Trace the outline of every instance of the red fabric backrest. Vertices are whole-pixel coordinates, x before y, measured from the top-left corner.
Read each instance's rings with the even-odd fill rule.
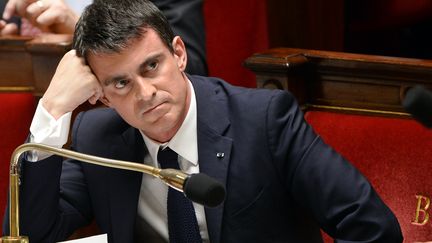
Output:
[[[9,167],[11,155],[15,148],[23,143],[28,135],[30,123],[34,113],[35,107],[35,101],[34,96],[30,93],[0,93],[0,173],[0,219],[3,220],[4,210],[6,205],[9,180]]]
[[[253,73],[242,66],[243,61],[254,53],[268,48],[267,15],[266,1],[258,0],[206,0],[204,3],[204,13],[206,34],[207,59],[209,70],[209,75],[221,78],[232,84],[249,87],[256,87],[255,77]]]
[[[426,208],[426,198],[432,198],[432,182],[430,174],[432,170],[432,131],[425,128],[414,120],[406,119],[390,118],[341,114],[326,112],[311,111],[306,113],[305,117],[317,133],[321,135],[324,140],[350,161],[366,176],[383,199],[396,215],[401,226],[405,242],[432,241],[432,221],[425,221],[426,214],[430,216],[432,207]],[[416,210],[420,199],[420,210]],[[416,221],[416,211],[420,213]],[[425,198],[417,198],[416,195],[420,195]],[[418,223],[425,223],[419,226]]]

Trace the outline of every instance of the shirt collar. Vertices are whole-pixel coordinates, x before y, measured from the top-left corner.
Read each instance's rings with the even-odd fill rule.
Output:
[[[197,116],[196,99],[194,89],[189,79],[188,78],[188,83],[190,88],[191,94],[191,99],[189,107],[188,112],[181,126],[177,132],[169,142],[162,144],[155,141],[148,137],[140,130],[144,140],[146,146],[152,159],[154,167],[158,167],[157,156],[160,146],[164,147],[168,146],[180,156],[189,162],[196,166],[198,163],[198,157],[197,134]]]

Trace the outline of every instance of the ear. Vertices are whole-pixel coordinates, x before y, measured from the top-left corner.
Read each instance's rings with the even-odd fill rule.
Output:
[[[172,42],[173,49],[174,51],[174,55],[176,59],[178,67],[179,67],[180,71],[185,71],[187,62],[187,56],[185,44],[179,36],[175,36]]]

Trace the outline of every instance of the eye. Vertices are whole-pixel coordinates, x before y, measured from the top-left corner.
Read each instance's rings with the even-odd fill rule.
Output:
[[[156,69],[158,65],[158,62],[154,61],[149,63],[147,68],[148,70],[148,71]]]
[[[117,89],[121,89],[125,87],[129,82],[128,80],[122,79],[121,80],[117,80],[114,84],[115,88]]]

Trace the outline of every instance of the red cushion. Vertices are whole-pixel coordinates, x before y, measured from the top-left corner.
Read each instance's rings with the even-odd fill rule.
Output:
[[[30,93],[0,93],[0,173],[0,219],[3,219],[4,210],[6,205],[9,180],[9,167],[11,155],[15,148],[24,142],[29,132],[29,128],[35,109],[35,103],[34,96]]]
[[[415,195],[421,195],[428,198],[432,198],[432,179],[430,175],[432,168],[432,131],[425,128],[414,120],[342,114],[312,111],[305,114],[305,118],[322,137],[329,144],[355,165],[369,180],[382,198],[397,216],[406,242],[423,241],[432,241],[432,222],[428,221],[425,225],[421,226],[413,224],[415,219],[418,200]],[[425,218],[424,212],[419,212],[418,222],[423,222]],[[427,214],[432,214],[432,207],[428,207]],[[423,200],[420,208],[424,208],[425,203]]]

